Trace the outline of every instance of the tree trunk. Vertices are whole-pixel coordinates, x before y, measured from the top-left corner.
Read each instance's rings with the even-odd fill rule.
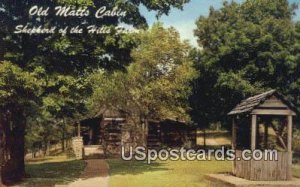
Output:
[[[62,135],[61,144],[62,148],[62,152],[66,151],[65,150],[65,140],[64,142],[65,138],[65,133],[63,130]]]
[[[142,124],[142,141],[143,141],[142,143],[144,147],[147,147],[148,141],[148,130],[149,122],[147,118],[144,118],[144,122]]]
[[[3,125],[1,121],[0,122],[0,187],[4,186],[2,178],[2,167],[4,163],[4,142],[3,129],[2,125]]]
[[[2,163],[1,171],[2,177],[1,181],[5,184],[8,183],[17,182],[21,180],[21,179],[25,177],[25,164],[24,160],[25,152],[25,135],[26,117],[21,108],[15,105],[5,106],[4,118],[5,116],[5,121],[2,125],[2,130],[1,128],[2,133],[1,146],[1,154],[0,152]]]
[[[49,156],[50,155],[51,145],[50,140],[47,141],[46,151],[46,155]]]
[[[204,128],[203,131],[203,145],[205,149],[206,147],[206,128]]]
[[[0,187],[3,186],[2,175],[2,166],[0,164]]]
[[[143,121],[142,126],[142,145],[145,146],[145,124]]]
[[[2,176],[2,166],[0,164],[0,187],[4,186],[3,185]]]
[[[13,166],[14,164],[13,173],[13,179],[17,181],[25,177],[25,164],[24,160],[25,148],[25,136],[26,118],[22,110],[19,109],[13,113],[14,118],[13,121],[15,123],[14,126],[12,133],[12,137],[13,143],[11,149],[11,159]]]
[[[47,153],[47,148],[48,150],[47,146],[47,142],[45,139],[42,143],[42,151],[43,157],[45,157]]]
[[[61,139],[62,152],[65,152],[65,142],[66,134],[65,133],[66,129],[65,125],[66,127],[66,122],[65,118],[63,118],[62,127],[62,141]]]

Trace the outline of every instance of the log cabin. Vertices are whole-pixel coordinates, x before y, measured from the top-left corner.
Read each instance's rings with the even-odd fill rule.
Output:
[[[130,121],[124,112],[116,110],[103,110],[94,117],[85,119],[77,123],[77,136],[73,138],[73,148],[74,152],[77,152],[77,158],[81,159],[97,158],[120,155],[122,146],[128,151],[130,146],[134,147],[141,144],[142,134],[136,129],[129,125]],[[147,128],[145,133],[147,141],[147,148],[158,149],[162,147],[181,147],[183,146],[189,148],[196,144],[196,126],[175,120],[169,119],[163,120],[149,120],[149,127]]]

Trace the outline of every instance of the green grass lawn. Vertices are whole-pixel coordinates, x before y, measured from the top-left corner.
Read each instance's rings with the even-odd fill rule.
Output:
[[[229,145],[231,145],[231,133],[227,131],[206,131],[206,145],[211,146]],[[197,137],[196,141],[197,145],[203,145],[204,143],[204,136],[203,132],[199,130],[197,133]]]
[[[118,187],[120,186],[125,187],[140,186],[138,187],[146,186],[148,187],[153,186],[158,187],[163,186],[178,187],[193,186],[197,187],[202,186],[222,186],[219,184],[213,184],[208,182],[204,180],[204,175],[209,173],[230,172],[232,167],[231,162],[227,161],[159,161],[149,165],[143,162],[139,161],[124,161],[117,159],[110,159],[108,161],[110,168],[110,187]]]
[[[205,174],[225,172],[230,172],[232,167],[231,162],[227,161],[158,161],[149,165],[144,162],[138,161],[123,161],[119,159],[108,159],[110,170],[110,187],[134,187],[136,186],[141,187],[145,186],[149,187],[153,186],[158,187],[163,186],[194,187],[222,186],[221,184],[211,183],[203,178]],[[70,160],[63,156],[57,157],[48,157],[41,159],[35,159],[26,163],[26,172],[31,176],[20,186],[41,187],[41,186],[46,187],[54,186],[58,184],[66,184],[75,180],[78,179],[85,166],[84,161]],[[300,177],[300,161],[293,165],[293,172],[295,177]]]
[[[231,172],[232,166],[231,161],[158,161],[149,165],[144,162],[138,161],[123,161],[119,159],[108,159],[110,171],[109,172],[110,176],[109,183],[109,187],[149,187],[153,186],[158,187],[174,186],[179,187],[203,187],[201,186],[209,187],[222,186],[221,184],[211,183],[203,178],[205,174],[225,172]],[[79,161],[67,159],[66,156],[56,156],[54,157],[49,157],[38,159],[29,160],[26,164],[26,171],[30,177],[20,186],[41,187],[55,186],[57,184],[66,184],[75,180],[78,179],[85,166],[84,161]],[[300,178],[300,157],[295,155],[294,154],[293,175]],[[229,139],[220,137],[219,140],[223,143],[228,141],[223,139]],[[220,135],[212,135],[216,138]],[[215,139],[212,136],[211,139]]]
[[[78,179],[85,166],[84,161],[80,160],[81,161],[68,159],[64,156],[59,156],[55,157],[48,157],[41,159],[35,159],[30,161],[26,163],[26,172],[29,176],[24,183],[21,184],[21,186],[39,187],[43,186],[44,187],[49,187],[54,186],[57,184],[66,184],[75,180]]]
[[[294,155],[293,160],[294,160],[293,167],[293,175],[296,177],[300,178],[300,155]]]
[[[300,178],[300,164],[296,164],[298,165],[293,165],[293,173],[294,177],[296,177]]]
[[[214,173],[231,172],[232,166],[230,161],[158,161],[154,163],[149,165],[144,162],[138,161],[123,161],[119,159],[109,159],[108,161],[110,168],[110,187],[131,187],[135,186],[142,187],[144,186],[149,187],[153,186],[158,187],[165,187],[169,186],[184,187],[186,186],[191,187],[209,187],[222,186],[221,184],[211,183],[204,179],[204,175]],[[293,173],[295,177],[300,177],[300,164],[293,164]]]

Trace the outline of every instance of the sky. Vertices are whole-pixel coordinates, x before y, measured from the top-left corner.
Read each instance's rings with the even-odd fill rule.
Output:
[[[159,21],[163,23],[165,27],[173,26],[178,30],[180,34],[182,39],[188,39],[193,46],[197,46],[197,40],[194,36],[193,32],[196,27],[195,22],[200,15],[207,16],[209,12],[209,7],[212,6],[216,9],[221,7],[224,0],[190,0],[190,2],[184,6],[183,10],[172,9],[168,16],[162,16]],[[146,8],[142,7],[141,10],[142,14],[145,15],[149,25],[151,25],[157,21],[156,17],[156,13],[153,11],[149,12]],[[299,3],[299,8],[296,12],[296,17],[295,15],[294,20],[300,20],[300,0],[289,0],[290,3]],[[245,0],[234,0],[237,2],[242,2]]]

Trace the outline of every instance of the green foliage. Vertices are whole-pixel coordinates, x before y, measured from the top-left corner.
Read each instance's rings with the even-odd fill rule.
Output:
[[[276,89],[284,94],[288,95],[296,104],[300,104],[295,98],[299,93],[299,89],[292,94],[290,85],[295,84],[295,77],[300,77],[296,73],[299,66],[299,61],[295,60],[295,54],[293,46],[300,42],[296,40],[295,24],[291,21],[296,5],[289,5],[287,0],[272,1],[266,0],[248,0],[241,4],[224,2],[223,7],[218,10],[211,8],[208,17],[201,16],[196,22],[197,26],[195,34],[198,38],[199,45],[203,47],[202,53],[197,55],[201,57],[196,66],[201,73],[200,78],[195,82],[194,87],[195,93],[191,100],[195,109],[193,112],[194,119],[201,125],[206,125],[210,122],[221,121],[226,119],[226,114],[242,99],[250,95],[270,89]]]
[[[91,91],[85,79],[86,75],[95,69],[102,68],[109,71],[119,70],[122,69],[131,62],[130,54],[132,48],[136,47],[136,42],[131,34],[117,34],[113,33],[105,35],[68,35],[64,36],[56,35],[30,35],[22,34],[18,35],[13,32],[16,25],[23,24],[31,26],[38,25],[74,26],[81,25],[104,25],[117,26],[121,23],[133,26],[137,28],[146,28],[147,24],[145,18],[140,14],[139,9],[143,4],[147,9],[157,11],[158,15],[167,14],[172,7],[181,8],[187,1],[136,1],[110,0],[100,1],[90,0],[86,1],[80,0],[35,1],[31,0],[27,1],[15,1],[5,0],[0,3],[0,15],[1,19],[0,38],[1,47],[4,46],[0,51],[0,61],[9,61],[0,64],[0,110],[7,110],[7,103],[16,104],[23,108],[27,114],[27,140],[30,148],[35,142],[46,141],[56,139],[60,136],[63,139],[72,133],[72,124],[86,114],[85,102]],[[53,8],[58,5],[86,6],[91,10],[105,6],[109,9],[116,6],[120,7],[127,12],[127,16],[123,18],[111,18],[97,19],[93,16],[89,17],[60,19],[51,14],[38,20],[35,16],[29,16],[28,12],[29,8],[34,5]],[[57,137],[49,136],[56,133]]]
[[[137,37],[139,44],[137,48],[132,51],[133,63],[126,68],[126,72],[116,72],[110,75],[102,71],[94,73],[90,78],[93,86],[93,95],[90,101],[92,108],[99,110],[104,107],[111,108],[116,108],[127,112],[132,115],[136,115],[143,118],[150,119],[179,118],[184,119],[188,119],[187,112],[188,107],[187,103],[187,99],[191,91],[189,85],[190,81],[196,77],[197,73],[193,68],[191,59],[188,56],[189,46],[185,43],[180,41],[178,33],[173,28],[165,29],[160,25],[156,23],[149,31],[141,32]]]
[[[0,62],[0,107],[5,107],[11,104],[16,104],[23,107],[29,107],[26,105],[32,105],[39,100],[37,98],[41,92],[40,87],[40,82],[37,81],[39,77],[39,71],[43,71],[38,67],[32,72],[24,71],[22,69],[8,61]]]

